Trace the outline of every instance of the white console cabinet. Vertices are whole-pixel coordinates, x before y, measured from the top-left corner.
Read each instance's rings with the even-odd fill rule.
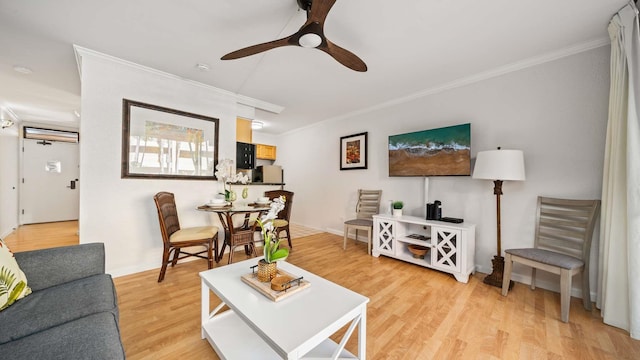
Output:
[[[395,217],[390,215],[374,215],[373,257],[383,255],[426,267],[453,274],[458,281],[467,283],[469,276],[475,269],[474,261],[475,245],[475,225],[467,223],[458,224],[424,219],[412,216]],[[411,244],[421,245],[431,249],[423,259],[414,257],[407,247]]]

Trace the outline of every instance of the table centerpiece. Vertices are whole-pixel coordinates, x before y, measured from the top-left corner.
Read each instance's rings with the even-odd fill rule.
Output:
[[[271,281],[277,274],[277,261],[287,259],[290,250],[284,248],[280,248],[280,240],[278,237],[277,229],[274,227],[273,222],[277,217],[278,213],[284,209],[286,200],[286,196],[280,196],[271,202],[269,211],[258,219],[257,222],[260,227],[264,242],[263,253],[264,251],[264,258],[259,260],[257,276],[259,281],[264,282]]]

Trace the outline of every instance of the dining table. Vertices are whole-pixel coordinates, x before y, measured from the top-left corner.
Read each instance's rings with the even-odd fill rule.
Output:
[[[227,246],[230,246],[229,255],[229,264],[233,259],[233,254],[237,246],[244,246],[245,250],[245,254],[249,255],[252,253],[257,256],[255,249],[254,239],[257,223],[255,220],[270,210],[270,202],[261,203],[257,202],[248,203],[236,202],[231,203],[213,204],[205,204],[197,207],[197,210],[202,211],[216,213],[225,232],[225,236],[223,245],[219,253],[215,254],[215,260],[217,264],[222,258]]]

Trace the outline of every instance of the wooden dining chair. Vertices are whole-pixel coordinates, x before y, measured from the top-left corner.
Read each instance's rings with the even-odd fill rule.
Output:
[[[254,238],[255,229],[257,224],[254,222],[250,225],[250,214],[255,211],[241,211],[237,212],[217,212],[221,223],[225,228],[225,236],[218,261],[222,258],[227,246],[229,247],[228,264],[232,263],[236,247],[243,246],[245,249],[245,253],[248,257],[252,255],[256,258],[257,254],[255,247]],[[234,217],[242,217],[242,222],[238,227],[234,223]]]
[[[283,230],[285,232],[288,240],[289,249],[293,249],[292,243],[289,224],[290,224],[290,219],[294,194],[293,192],[284,190],[273,190],[269,191],[265,191],[264,195],[272,200],[281,196],[284,196],[286,200],[285,202],[284,209],[278,213],[277,218],[273,222],[276,234],[280,234]]]
[[[362,230],[367,232],[368,248],[368,254],[371,254],[371,249],[373,226],[373,221],[372,216],[379,213],[379,209],[382,190],[366,190],[358,189],[358,201],[356,205],[356,218],[348,220],[344,222],[344,238],[343,249],[346,250],[346,246],[349,230],[355,230],[355,238],[357,241],[358,234],[358,230]]]
[[[536,268],[549,272],[560,275],[561,311],[561,320],[568,323],[572,278],[576,274],[582,273],[582,294],[584,308],[590,311],[592,307],[590,296],[589,273],[589,264],[591,240],[596,220],[599,214],[600,200],[574,200],[538,197],[534,243],[534,248],[505,249],[505,264],[502,288],[502,295],[507,296],[514,261],[532,267],[531,290],[535,289]]]
[[[172,267],[176,265],[178,260],[190,257],[196,257],[208,260],[208,269],[213,268],[213,261],[219,262],[217,257],[218,241],[218,227],[214,226],[208,226],[181,228],[179,221],[176,207],[174,194],[169,192],[159,192],[153,197],[157,208],[161,232],[163,241],[163,251],[162,264],[158,280],[158,282],[163,281],[168,263],[171,263]],[[189,252],[184,250],[184,248],[198,246],[204,247],[204,250],[197,252]]]

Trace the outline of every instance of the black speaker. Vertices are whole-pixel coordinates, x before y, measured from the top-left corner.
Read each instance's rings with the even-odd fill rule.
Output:
[[[442,218],[441,202],[437,200],[433,202],[435,203],[428,203],[426,206],[426,219],[429,220],[438,220]]]

